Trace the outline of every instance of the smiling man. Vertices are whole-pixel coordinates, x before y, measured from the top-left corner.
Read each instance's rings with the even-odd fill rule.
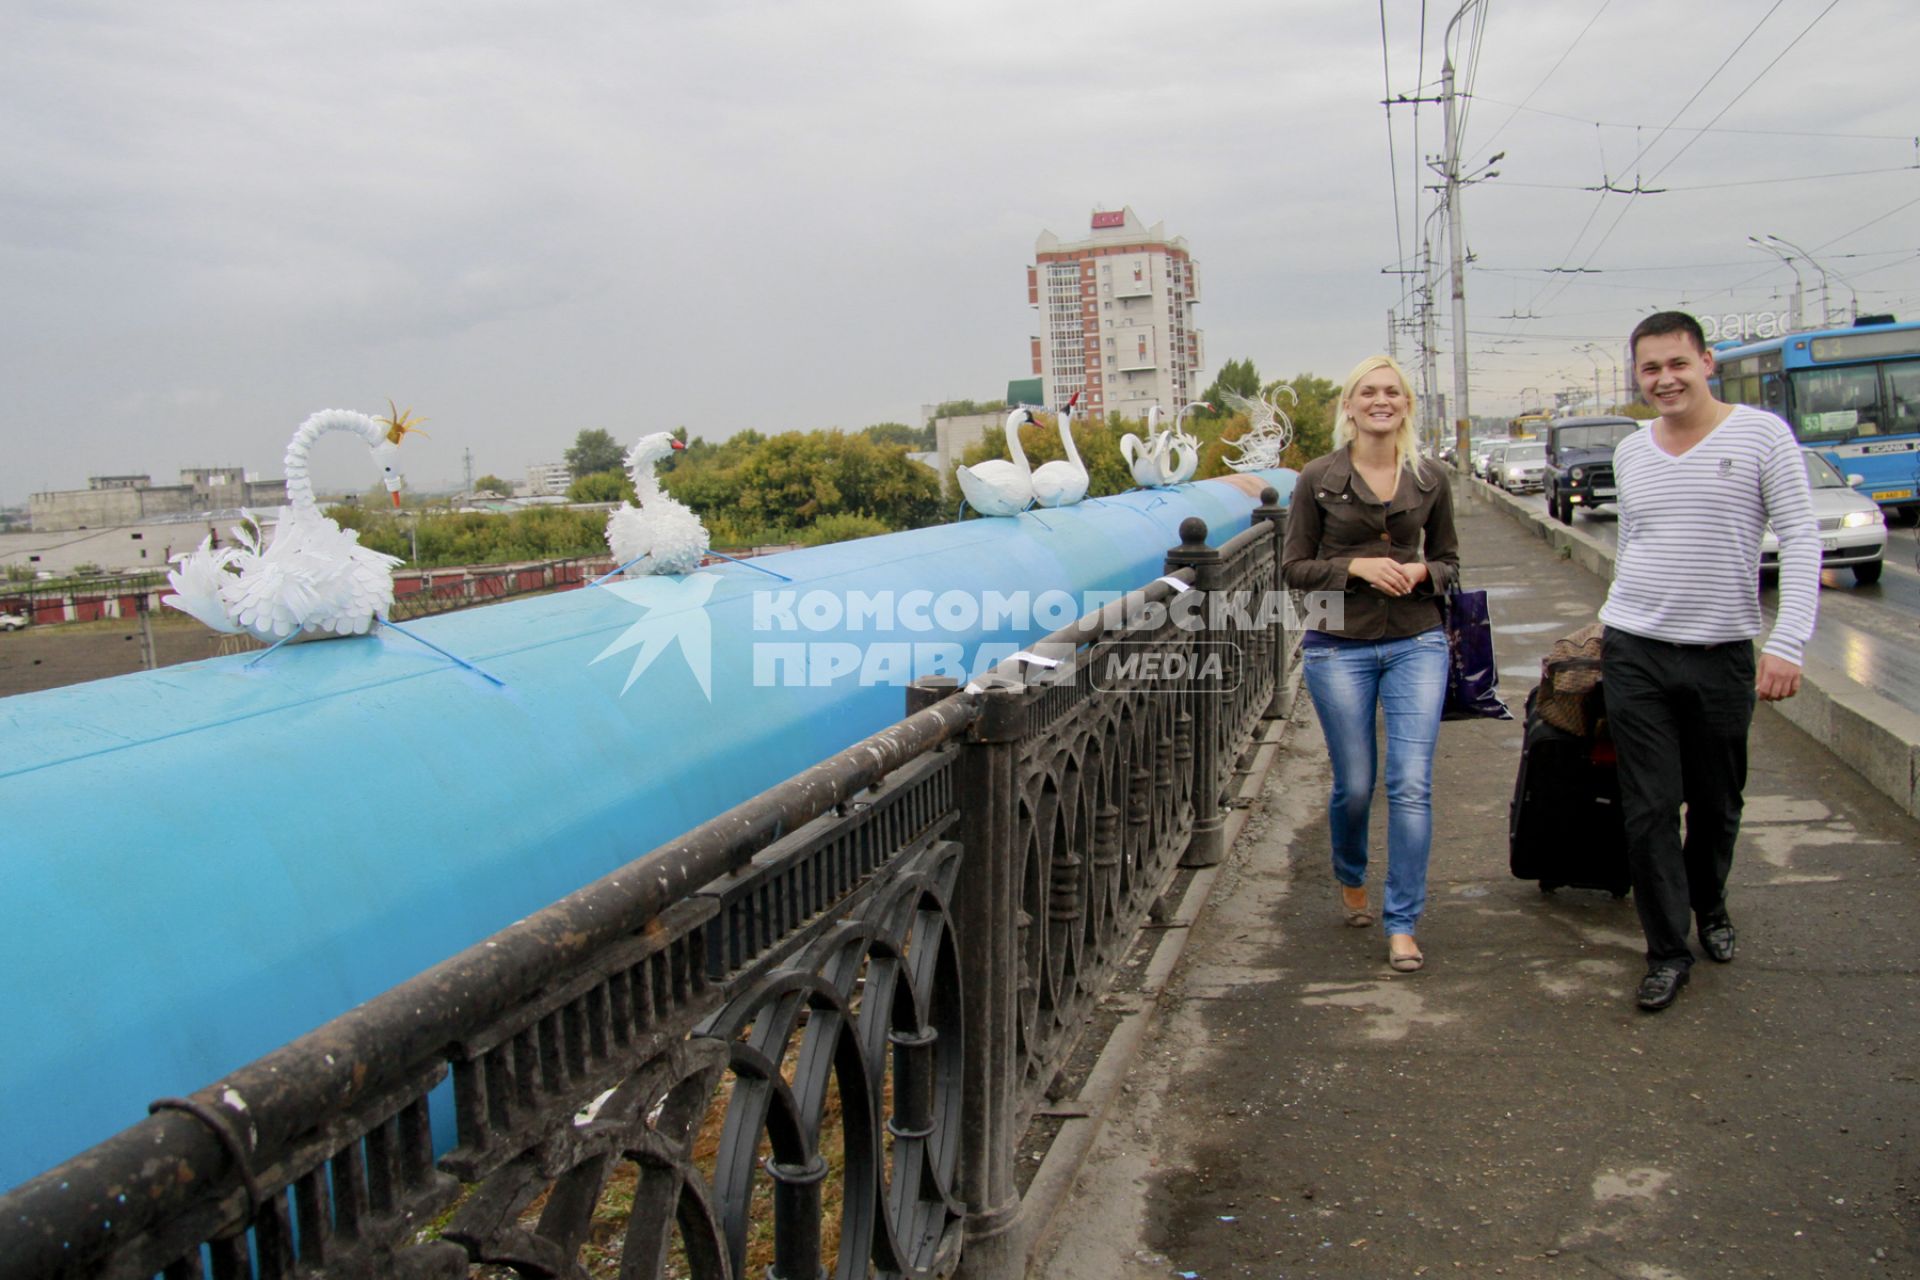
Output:
[[[1641,1010],[1669,1007],[1690,975],[1689,918],[1709,959],[1732,961],[1737,937],[1726,906],[1726,885],[1743,804],[1748,734],[1756,699],[1783,700],[1799,690],[1802,650],[1815,625],[1820,555],[1805,465],[1788,424],[1764,410],[1717,401],[1708,384],[1715,365],[1697,320],[1681,312],[1659,312],[1636,325],[1629,344],[1638,388],[1660,417],[1619,444],[1614,457],[1620,516],[1615,575],[1603,608],[1603,686],[1607,717],[1617,752],[1632,883],[1647,945],[1648,970],[1635,996]],[[1761,538],[1769,522],[1779,539],[1779,598],[1775,624],[1756,663],[1753,642],[1762,631],[1758,585]]]

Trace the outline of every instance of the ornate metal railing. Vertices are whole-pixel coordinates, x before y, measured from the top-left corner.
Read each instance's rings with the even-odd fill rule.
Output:
[[[907,718],[188,1098],[157,1101],[148,1119],[0,1198],[0,1254],[9,1276],[420,1277],[747,1276],[1018,1274],[1016,1145],[1177,865],[1219,860],[1225,790],[1242,749],[1277,700],[1287,649],[1275,623],[1250,629],[1217,607],[1231,594],[1274,588],[1280,512],[1270,490],[1250,529],[1215,551],[1190,519],[1162,578],[1051,636],[964,690],[929,680],[910,690]]]

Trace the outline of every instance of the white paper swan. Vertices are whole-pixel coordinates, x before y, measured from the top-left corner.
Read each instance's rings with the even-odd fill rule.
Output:
[[[247,525],[231,529],[233,545],[213,549],[210,534],[195,551],[174,557],[169,581],[175,592],[161,602],[195,617],[216,630],[276,641],[297,633],[361,634],[393,603],[391,569],[402,561],[360,545],[356,531],[343,529],[318,509],[308,472],[310,446],[322,435],[342,430],[362,436],[382,468],[384,482],[397,506],[401,479],[394,463],[397,443],[415,428],[408,414],[395,411],[385,421],[348,410],[324,410],[306,418],[291,440],[284,458],[289,505],[269,538],[251,513],[242,512]]]
[[[1227,460],[1227,466],[1236,471],[1243,472],[1276,468],[1281,465],[1281,456],[1292,440],[1293,428],[1290,418],[1279,402],[1279,392],[1283,391],[1297,403],[1297,394],[1291,386],[1283,383],[1276,389],[1272,400],[1264,396],[1251,399],[1230,391],[1223,392],[1232,408],[1249,415],[1249,429],[1231,443],[1238,451],[1238,456]]]
[[[1032,473],[1032,488],[1036,505],[1052,508],[1076,504],[1085,498],[1090,482],[1090,474],[1077,450],[1071,428],[1073,410],[1081,393],[1076,391],[1059,414],[1058,426],[1067,458],[1046,463]]]
[[[656,432],[640,438],[628,453],[626,462],[639,504],[625,503],[610,515],[605,534],[617,566],[625,565],[630,574],[687,574],[698,568],[710,545],[710,537],[702,522],[688,507],[662,492],[654,471],[658,461],[687,446],[668,432]]]
[[[1020,441],[1019,428],[1025,423],[1034,421],[1031,410],[1017,407],[1008,414],[1005,424],[1005,433],[1012,460],[992,459],[956,469],[956,478],[968,504],[983,516],[1013,516],[1024,510],[1034,499],[1032,473]]]

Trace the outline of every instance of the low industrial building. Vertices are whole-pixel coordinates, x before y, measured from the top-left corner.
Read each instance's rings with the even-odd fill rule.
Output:
[[[95,530],[136,525],[171,517],[186,517],[226,509],[279,507],[287,502],[285,480],[250,481],[240,467],[184,468],[177,484],[154,485],[148,475],[90,476],[87,489],[31,494],[29,502],[30,528],[36,533]]]

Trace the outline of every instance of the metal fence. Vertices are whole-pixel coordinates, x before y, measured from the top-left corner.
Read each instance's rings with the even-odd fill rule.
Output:
[[[1182,864],[1207,865],[1223,855],[1223,795],[1262,718],[1277,709],[1289,649],[1277,619],[1248,628],[1232,601],[1276,590],[1281,515],[1270,489],[1247,530],[1215,550],[1190,518],[1161,578],[1047,638],[963,690],[932,680],[911,689],[905,719],[187,1098],[159,1100],[146,1120],[0,1198],[0,1252],[10,1276],[457,1277],[1006,1275],[1022,1270],[1017,1145],[1158,897]],[[433,1118],[449,1108],[455,1145],[435,1161]]]

